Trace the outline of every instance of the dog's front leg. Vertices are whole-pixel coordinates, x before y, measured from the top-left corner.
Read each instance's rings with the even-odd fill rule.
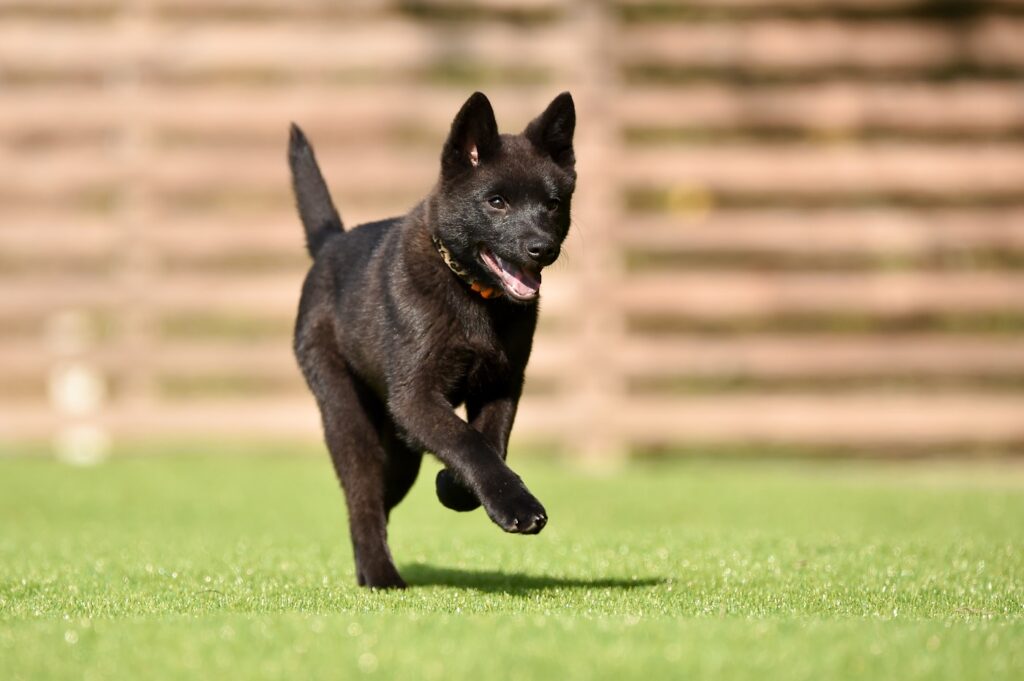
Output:
[[[547,515],[543,506],[528,490],[520,478],[504,462],[504,445],[507,441],[507,432],[500,443],[493,442],[481,432],[458,417],[441,394],[434,392],[407,390],[395,396],[388,404],[395,421],[415,443],[432,452],[465,484],[482,504],[492,520],[507,532],[533,534],[539,532],[547,523]],[[509,429],[515,411],[514,407],[509,411],[505,410]]]
[[[467,400],[467,414],[470,425],[484,436],[503,459],[507,459],[507,446],[518,404],[518,392],[516,395],[489,399],[471,398]],[[473,492],[452,470],[445,468],[438,472],[436,479],[436,491],[438,498],[444,506],[456,511],[463,512],[475,510],[482,504]]]
[[[511,396],[491,399],[469,399],[466,404],[469,423],[489,441],[499,453],[502,459],[507,459],[507,446],[518,406],[519,394]]]

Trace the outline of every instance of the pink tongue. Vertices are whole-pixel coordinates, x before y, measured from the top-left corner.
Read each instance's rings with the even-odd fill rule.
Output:
[[[491,256],[500,269],[500,275],[504,284],[517,295],[523,297],[535,296],[541,284],[540,273],[529,272],[503,260],[495,254],[487,254]]]
[[[506,274],[505,280],[516,293],[522,295],[528,295],[535,294],[540,286],[540,275],[528,273],[527,271],[516,267],[503,261],[499,260],[503,273]]]

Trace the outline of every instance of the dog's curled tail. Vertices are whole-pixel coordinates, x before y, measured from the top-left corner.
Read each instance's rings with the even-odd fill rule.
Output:
[[[321,173],[312,148],[303,132],[296,124],[291,123],[288,155],[292,178],[292,184],[298,212],[304,227],[308,251],[313,257],[332,236],[343,231],[342,222]]]

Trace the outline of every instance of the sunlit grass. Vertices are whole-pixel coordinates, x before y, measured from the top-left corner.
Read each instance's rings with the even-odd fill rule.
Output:
[[[567,467],[530,460],[521,473],[549,510],[552,522],[540,537],[505,536],[480,513],[453,514],[433,499],[431,462],[414,491],[392,516],[392,549],[411,590],[376,594],[355,588],[341,494],[325,457],[244,457],[233,453],[219,457],[131,458],[79,470],[43,460],[0,460],[0,666],[4,678],[348,678],[357,674],[406,679],[510,678],[977,679],[1017,678],[1024,667],[1024,471],[1009,463],[990,468],[951,465],[688,463],[633,467],[610,477],[589,477]]]

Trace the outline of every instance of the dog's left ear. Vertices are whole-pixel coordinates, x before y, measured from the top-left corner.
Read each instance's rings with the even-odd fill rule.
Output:
[[[563,92],[550,103],[546,110],[526,127],[523,135],[539,150],[548,155],[559,165],[570,172],[574,171],[575,159],[573,147],[573,137],[576,119],[573,99],[569,92]]]
[[[464,104],[453,121],[450,132],[442,153],[442,173],[449,178],[477,166],[482,162],[489,160],[499,152],[501,142],[493,109],[487,97],[482,92],[475,92]]]

